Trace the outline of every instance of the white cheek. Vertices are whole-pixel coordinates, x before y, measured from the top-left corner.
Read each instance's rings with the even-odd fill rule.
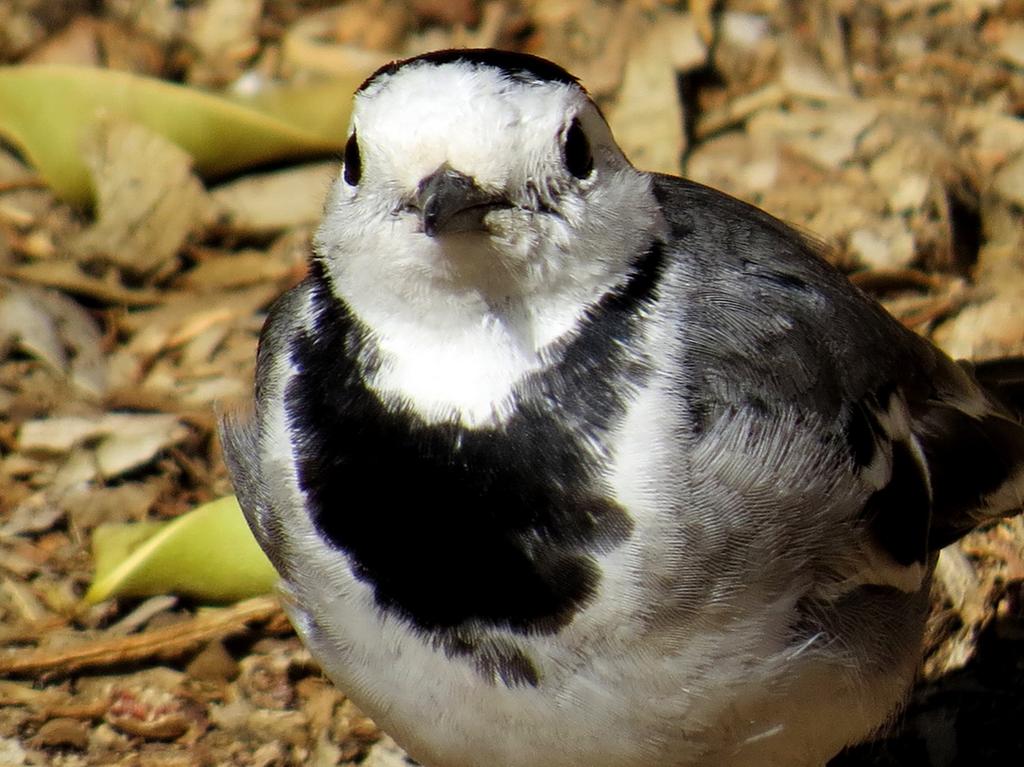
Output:
[[[531,214],[521,210],[496,210],[487,215],[485,222],[497,251],[506,257],[510,257],[515,260],[524,260],[536,246],[539,234],[531,224]]]

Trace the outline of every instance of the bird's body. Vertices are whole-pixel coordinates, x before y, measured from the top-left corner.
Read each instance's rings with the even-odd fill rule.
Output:
[[[689,181],[637,172],[620,153],[597,110],[570,76],[543,60],[491,51],[435,53],[381,70],[359,91],[343,175],[328,201],[310,276],[275,305],[260,343],[255,418],[225,424],[225,452],[252,530],[279,569],[291,619],[330,677],[427,767],[814,765],[873,732],[897,709],[916,671],[935,551],[978,523],[1019,510],[1024,489],[1024,427],[971,373],[901,326],[824,262],[809,242],[761,211]]]

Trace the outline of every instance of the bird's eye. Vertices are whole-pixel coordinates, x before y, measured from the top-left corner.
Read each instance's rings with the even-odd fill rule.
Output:
[[[589,142],[578,119],[574,119],[565,135],[564,154],[566,166],[571,174],[580,179],[585,179],[593,172],[594,161]]]
[[[354,186],[359,182],[361,175],[361,159],[356,132],[353,132],[346,144],[344,152],[344,179],[349,185]]]

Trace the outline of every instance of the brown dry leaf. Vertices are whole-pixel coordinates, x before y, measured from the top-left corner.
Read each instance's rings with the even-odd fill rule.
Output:
[[[0,705],[6,706],[19,705],[29,706],[34,709],[44,711],[65,704],[71,697],[67,692],[53,688],[37,689],[29,685],[0,679]]]
[[[981,359],[1012,354],[1024,354],[1024,280],[1019,275],[1012,281],[1004,284],[999,294],[982,303],[968,305],[955,317],[937,328],[932,339],[954,358]]]
[[[1024,153],[1015,157],[1000,169],[993,179],[993,189],[1005,199],[1019,207],[1024,208]]]
[[[783,38],[781,48],[782,60],[779,76],[780,83],[791,96],[814,101],[829,101],[849,98],[851,94],[848,84],[839,81],[840,77],[826,70],[822,63],[795,38],[787,35]]]
[[[532,52],[562,64],[576,75],[594,98],[599,99],[614,96],[621,85],[629,49],[637,31],[641,16],[640,3],[627,2],[618,7],[593,0],[561,0],[557,2],[534,2],[530,17],[540,30],[531,47]]]
[[[172,265],[187,237],[210,217],[210,204],[202,185],[192,172],[192,159],[186,152],[165,138],[138,124],[114,119],[99,122],[88,138],[85,157],[91,171],[98,198],[98,221],[77,239],[73,248],[83,257],[102,257],[137,275],[158,275]]]
[[[58,499],[57,504],[77,531],[89,531],[100,524],[144,520],[162,493],[166,493],[171,485],[171,479],[166,476],[154,476],[138,482],[126,481],[113,486],[101,487],[82,485],[72,488]]]
[[[97,27],[104,67],[157,77],[166,70],[167,62],[167,53],[162,45],[153,38],[139,34],[137,30],[128,25],[112,21],[101,20]]]
[[[189,81],[196,84],[221,85],[231,81],[240,75],[245,64],[258,50],[258,37],[262,0],[211,0],[206,3],[196,6],[188,16],[189,28],[188,37],[200,57],[189,70]]]
[[[480,13],[476,0],[411,0],[410,4],[413,11],[425,20],[451,25],[472,26],[479,21]]]
[[[702,49],[692,17],[664,11],[656,20],[641,27],[641,32],[630,50],[622,85],[616,101],[609,110],[608,119],[619,144],[637,167],[647,171],[679,174],[685,143],[682,107],[677,92],[677,70],[702,64],[706,53]]]
[[[306,16],[291,26],[282,41],[282,65],[294,70],[350,79],[356,73],[369,74],[381,66],[401,57],[396,51],[391,50],[392,34],[397,30],[393,23],[390,28],[386,26],[377,31],[368,30],[368,22],[377,15],[367,3],[349,3]],[[366,41],[345,38],[346,29],[357,34],[367,32],[373,39]],[[353,23],[350,17],[361,17]]]
[[[25,64],[104,67],[142,74],[157,75],[163,70],[165,63],[164,51],[154,40],[137,34],[135,30],[116,22],[91,16],[78,16],[63,30],[50,38],[20,63]]]
[[[688,4],[689,9],[694,18],[696,29],[705,44],[710,45],[714,38],[715,19],[714,18],[718,4],[717,0],[691,0]]]
[[[24,63],[33,64],[49,64],[91,66],[99,66],[101,60],[97,29],[97,20],[83,16],[75,19],[62,31],[49,39],[25,58]]]
[[[95,448],[91,452],[91,472],[83,470],[83,474],[108,478],[116,477],[130,470],[146,465],[163,450],[186,439],[189,433],[176,416],[163,414],[107,413],[94,418],[70,416],[33,420],[24,423],[18,431],[18,448],[24,451],[66,455],[78,446],[95,442]]]
[[[84,272],[78,263],[71,261],[37,261],[6,268],[0,267],[0,274],[27,283],[60,289],[65,292],[90,297],[110,304],[128,306],[147,306],[165,301],[174,294],[154,289],[125,287],[112,269],[105,277],[98,277]]]
[[[107,723],[126,734],[147,740],[177,740],[198,724],[197,705],[183,696],[139,684],[125,686],[114,691],[110,708],[105,718]]]
[[[732,131],[700,143],[688,157],[685,172],[688,178],[718,188],[745,199],[752,199],[757,195],[774,187],[778,179],[780,168],[779,148],[774,142],[754,140],[738,131]]]
[[[60,717],[47,720],[40,728],[30,741],[33,745],[46,747],[69,748],[77,750],[85,750],[89,743],[89,727],[87,723],[73,718]]]
[[[1010,283],[1017,277],[1024,252],[1024,233],[1020,224],[1020,214],[1009,204],[989,194],[982,201],[981,215],[985,225],[986,241],[979,250],[975,276],[978,281],[988,283],[997,287],[1005,283],[1003,275],[1005,269],[1010,271]]]
[[[246,234],[268,234],[293,227],[317,223],[322,215],[324,200],[331,183],[338,174],[338,164],[332,161],[307,165],[263,174],[253,174],[213,189],[210,195],[226,217],[226,224],[236,231]]]
[[[10,280],[0,279],[0,359],[6,356],[3,349],[12,343],[64,375],[82,392],[97,398],[105,393],[108,381],[106,363],[102,349],[102,335],[94,320],[82,307],[61,293],[21,284]]]
[[[43,182],[31,169],[12,154],[0,147],[0,224],[21,231],[29,229],[47,212],[52,208],[52,199],[46,194]],[[0,253],[4,253],[11,244],[9,237],[6,242],[0,238]]]
[[[761,88],[728,101],[721,107],[702,114],[697,121],[695,133],[697,138],[706,140],[710,137],[728,127],[740,124],[764,109],[777,109],[786,99],[786,93],[779,83],[773,82]]]
[[[902,137],[899,141],[878,155],[872,162],[868,170],[873,182],[886,195],[889,212],[900,213],[920,210],[924,205],[932,186],[933,174],[929,172],[917,150],[922,144],[921,139],[913,140],[908,137]]]
[[[953,114],[952,126],[955,131],[968,137],[966,143],[971,155],[980,166],[980,170],[987,174],[1007,162],[1008,158],[1024,153],[1024,120],[1014,116],[982,108],[959,109]]]
[[[400,44],[412,21],[407,4],[404,0],[349,0],[334,8],[323,11],[321,17],[327,20],[329,27],[325,38],[371,50],[393,50]]]
[[[1024,24],[1018,22],[1007,24],[997,49],[997,54],[1000,58],[1017,67],[1024,67]]]
[[[194,407],[208,413],[210,402],[239,399],[249,391],[248,377],[255,356],[255,343],[261,320],[257,313],[268,305],[283,289],[283,285],[263,283],[246,289],[183,294],[156,309],[129,313],[121,318],[122,329],[132,337],[111,358],[112,386],[119,400],[130,407],[136,402],[143,407],[178,411],[183,407]],[[269,273],[266,267],[280,268],[280,262],[271,258],[258,267]],[[288,267],[286,283],[294,282],[294,270]],[[207,419],[190,417],[202,426]],[[224,257],[216,260],[229,261],[235,257]]]
[[[880,219],[885,207],[884,197],[867,181],[866,177],[855,174],[849,178],[832,174],[824,174],[827,181],[823,188],[808,187],[803,189],[790,188],[782,198],[788,197],[798,204],[805,204],[807,213],[795,220],[806,220],[806,231],[828,242],[840,242],[858,228],[873,226]]]
[[[274,254],[256,250],[248,250],[236,253],[204,257],[197,266],[185,274],[182,279],[182,287],[206,293],[271,283],[277,283],[296,273],[297,263],[290,263]]]
[[[130,430],[121,430],[106,437],[100,441],[95,450],[96,465],[100,476],[105,479],[115,478],[127,472],[148,464],[163,450],[184,440],[189,434],[188,430],[172,417],[155,414],[134,416],[154,420],[148,423],[132,423],[137,428]],[[155,419],[167,419],[162,422]]]
[[[903,218],[897,216],[874,221],[870,225],[854,229],[849,235],[849,250],[857,259],[858,264],[872,269],[895,270],[907,268],[915,259],[915,243],[913,235]]]
[[[59,521],[63,518],[63,511],[51,503],[45,493],[37,493],[16,506],[13,510],[6,514],[0,527],[0,538],[8,538],[19,535],[28,534],[36,534],[50,530]]]
[[[408,767],[409,759],[398,745],[388,735],[383,735],[379,741],[373,745],[365,759],[360,761],[361,767]]]
[[[128,352],[145,358],[149,358],[169,348],[184,344],[212,326],[221,323],[227,323],[247,318],[274,299],[280,291],[275,285],[260,285],[251,288],[216,294],[214,298],[209,294],[202,295],[184,294],[155,309],[133,312],[122,318],[122,328],[135,335],[125,347]]]
[[[502,41],[507,39],[510,23],[514,17],[511,8],[505,3],[500,0],[496,0],[488,3],[484,6],[474,27],[459,25],[454,31],[452,44],[468,47],[502,47]],[[476,5],[475,1],[469,5]]]
[[[984,600],[976,570],[959,546],[950,546],[941,551],[935,572],[935,578],[941,585],[956,610],[962,615],[966,623],[973,625],[981,622],[984,616]]]
[[[748,131],[754,140],[773,141],[827,169],[839,168],[850,160],[857,148],[858,140],[878,118],[880,113],[877,106],[869,102],[858,100],[838,103],[834,102],[823,108],[813,108],[797,104],[791,111],[762,111],[752,117],[748,124]]]

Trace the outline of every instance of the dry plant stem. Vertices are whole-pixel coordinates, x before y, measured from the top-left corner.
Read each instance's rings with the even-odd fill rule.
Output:
[[[964,305],[966,298],[962,295],[950,295],[939,297],[916,310],[898,318],[908,328],[915,329],[920,328],[940,319],[951,315]]]
[[[276,597],[264,596],[247,600],[225,608],[209,611],[173,625],[131,636],[107,637],[54,651],[39,649],[0,654],[0,676],[44,675],[50,677],[67,675],[83,669],[144,661],[157,658],[164,659],[178,657],[195,649],[204,643],[242,633],[253,623],[280,623],[283,617]]]
[[[47,189],[47,184],[42,178],[35,176],[22,178],[8,181],[0,181],[0,193],[15,191],[26,189]]]
[[[39,262],[13,266],[0,265],[0,276],[44,287],[54,288],[75,295],[80,295],[112,304],[130,307],[146,307],[170,302],[177,297],[175,293],[145,288],[125,288],[114,280],[95,277],[85,274],[75,262]]]

